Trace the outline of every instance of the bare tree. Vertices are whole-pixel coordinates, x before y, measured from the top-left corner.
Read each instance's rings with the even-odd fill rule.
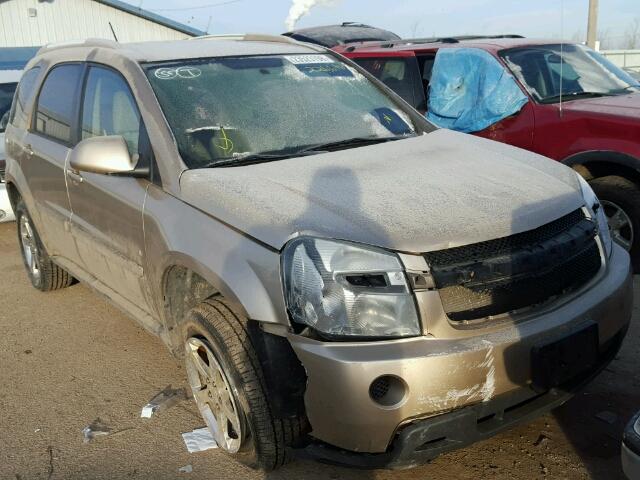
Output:
[[[627,49],[631,49],[640,48],[640,17],[636,17],[630,24],[626,31],[623,48]]]
[[[571,40],[576,43],[583,43],[587,40],[586,39],[583,29],[579,29],[571,36],[570,40]]]
[[[600,50],[608,50],[616,48],[616,35],[613,35],[611,30],[612,29],[608,28],[603,30],[599,30],[598,35],[598,39],[600,43]]]
[[[410,28],[411,34],[411,38],[416,38],[418,37],[418,33],[421,29],[420,25],[422,21],[421,19],[417,19],[411,23]]]

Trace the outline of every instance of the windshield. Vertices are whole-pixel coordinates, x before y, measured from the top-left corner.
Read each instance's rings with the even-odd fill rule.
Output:
[[[351,139],[372,139],[397,138],[415,134],[416,128],[407,113],[380,89],[355,69],[327,54],[218,58],[146,64],[144,68],[176,139],[181,156],[189,168],[199,168],[224,164],[253,155],[293,154],[317,145],[341,142]]]
[[[6,83],[4,84],[0,84],[0,133],[4,132],[6,127],[6,118],[5,116],[9,113],[14,94],[18,84],[16,83]]]
[[[567,100],[589,96],[601,96],[622,94],[640,91],[640,84],[629,75],[596,52],[584,46],[572,44],[546,45],[513,49],[500,53],[512,71],[535,99],[542,103],[555,103],[560,101],[560,94]]]

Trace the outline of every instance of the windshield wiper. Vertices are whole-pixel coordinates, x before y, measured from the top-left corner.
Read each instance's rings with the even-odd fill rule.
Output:
[[[367,137],[356,137],[338,141],[322,143],[311,145],[302,149],[297,152],[299,154],[316,151],[329,151],[342,149],[352,147],[363,146],[409,138],[417,135],[415,134],[408,134],[406,135],[401,135],[389,137],[379,137],[375,136]]]
[[[197,168],[212,168],[242,166],[255,164],[298,157],[314,155],[331,151],[335,149],[341,149],[351,147],[368,145],[403,139],[415,136],[415,134],[388,137],[356,137],[344,140],[311,145],[292,152],[280,153],[258,153],[241,156],[220,159]]]
[[[214,161],[197,168],[207,168],[230,167],[250,165],[285,159],[318,154],[322,152],[297,152],[283,153],[264,153],[248,154],[243,156],[224,158]]]
[[[555,103],[562,99],[572,100],[580,98],[594,98],[608,96],[612,96],[612,93],[602,92],[596,92],[582,91],[580,92],[574,92],[564,93],[561,95],[556,95],[543,98],[540,102],[545,104],[550,103]]]

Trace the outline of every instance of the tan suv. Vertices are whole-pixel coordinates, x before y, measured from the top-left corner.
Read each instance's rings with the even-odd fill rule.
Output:
[[[277,37],[241,36],[232,38],[133,44],[98,41],[43,48],[27,67],[13,105],[6,137],[7,186],[17,217],[24,262],[33,285],[43,291],[69,286],[75,278],[98,290],[165,342],[175,355],[184,358],[195,402],[222,449],[256,468],[271,469],[281,466],[293,448],[302,448],[319,459],[363,467],[407,467],[488,436],[559,405],[613,357],[625,334],[631,314],[632,296],[628,253],[611,242],[603,210],[589,186],[568,167],[516,148],[434,127],[392,92],[353,63],[325,49]]]

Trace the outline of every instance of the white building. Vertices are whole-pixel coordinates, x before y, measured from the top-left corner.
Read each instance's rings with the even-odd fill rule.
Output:
[[[204,34],[204,32],[118,0],[0,0],[0,47],[40,46],[48,43],[81,40],[88,38],[103,38],[114,39],[114,31],[118,41],[124,42],[180,39]]]

